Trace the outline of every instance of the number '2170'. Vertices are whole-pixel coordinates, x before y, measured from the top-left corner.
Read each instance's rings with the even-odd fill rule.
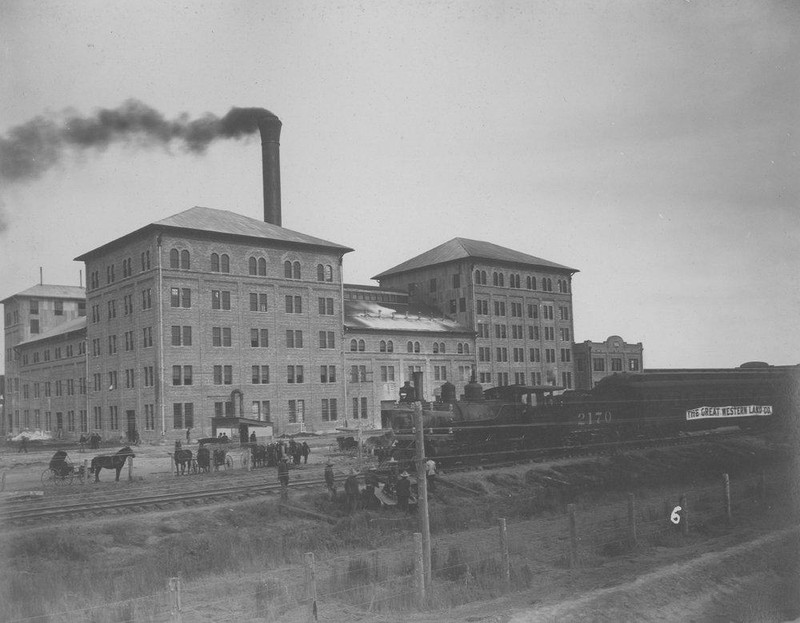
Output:
[[[612,415],[610,411],[603,412],[599,411],[597,412],[577,413],[578,421],[578,425],[588,425],[606,423],[611,423]]]

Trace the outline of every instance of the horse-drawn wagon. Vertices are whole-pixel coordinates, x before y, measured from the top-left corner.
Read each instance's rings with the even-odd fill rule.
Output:
[[[84,465],[75,466],[68,458],[67,452],[63,450],[57,450],[49,462],[48,468],[44,470],[41,476],[42,485],[53,485],[68,484],[73,482],[74,478],[78,478],[80,482],[83,482],[86,475],[86,470]]]

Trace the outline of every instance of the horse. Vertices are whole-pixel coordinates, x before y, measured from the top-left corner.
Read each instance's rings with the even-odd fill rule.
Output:
[[[116,481],[119,481],[121,471],[128,457],[134,458],[135,455],[130,447],[126,446],[121,449],[114,455],[104,455],[96,456],[91,460],[90,473],[95,474],[95,483],[99,481],[99,476],[100,470],[104,468],[116,470]]]
[[[174,453],[174,460],[176,467],[176,475],[185,474],[187,467],[191,464],[192,456],[192,450],[176,449]]]

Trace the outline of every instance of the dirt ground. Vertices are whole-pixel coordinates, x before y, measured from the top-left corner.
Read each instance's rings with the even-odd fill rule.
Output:
[[[529,565],[534,578],[528,589],[493,599],[433,613],[373,614],[330,601],[319,603],[319,620],[335,622],[364,621],[431,623],[435,621],[455,622],[518,623],[530,621],[621,621],[774,622],[800,620],[800,532],[796,524],[766,512],[728,529],[701,533],[678,544],[642,547],[622,555],[606,557],[575,569],[553,564],[563,547],[564,515],[538,514],[514,526],[510,555],[525,555],[514,550],[516,544],[537,540],[548,544]],[[547,478],[588,480],[602,466],[611,466],[614,461],[564,460],[501,470],[447,475],[454,482],[481,488],[485,496],[498,502],[515,495],[521,483],[531,482],[531,471]],[[42,488],[39,477],[55,449],[33,447],[27,455],[8,447],[0,449],[0,468],[5,474],[5,497]],[[141,484],[176,481],[170,461],[171,445],[137,447],[133,481]],[[305,472],[316,471],[321,475],[324,462],[331,458],[340,473],[357,464],[356,458],[336,452],[334,438],[313,438],[309,464],[295,469]],[[169,522],[177,530],[192,529],[197,521],[185,508],[125,517],[131,531],[148,531],[155,522]],[[466,524],[464,529],[450,534],[435,534],[438,543],[445,551],[449,544],[477,544],[496,540],[496,530]],[[663,499],[666,485],[648,481],[648,474],[642,468],[637,488],[642,498]],[[618,503],[595,501],[585,510],[597,520],[617,512]],[[658,466],[682,461],[680,450],[651,453],[648,462]],[[75,490],[88,487],[121,488],[129,484],[113,482],[113,473],[104,471],[99,485],[71,485]],[[276,518],[272,529],[290,531],[299,523],[295,517]],[[280,621],[306,621],[306,611],[299,609],[284,613]],[[92,458],[94,451],[81,454],[77,447],[67,449],[73,463]],[[186,594],[196,601],[204,598],[188,584]],[[407,548],[407,544],[389,545],[389,554]],[[449,512],[434,498],[433,512]],[[82,522],[81,530],[92,531],[91,522]],[[768,450],[753,446],[752,453],[762,451],[768,456]],[[213,516],[215,506],[207,507],[207,516]],[[458,504],[470,503],[464,497]],[[264,477],[274,478],[272,471]]]

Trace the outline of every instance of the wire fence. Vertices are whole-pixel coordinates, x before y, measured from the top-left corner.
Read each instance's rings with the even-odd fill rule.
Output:
[[[791,479],[787,477],[761,475],[733,480],[722,474],[717,483],[668,492],[662,499],[651,495],[641,501],[631,494],[621,502],[586,506],[568,504],[565,512],[509,523],[500,518],[499,526],[470,531],[468,540],[458,533],[438,535],[431,540],[429,577],[418,534],[413,546],[334,556],[307,554],[303,565],[288,565],[272,572],[233,578],[207,578],[187,581],[177,577],[164,578],[164,590],[133,598],[82,607],[77,596],[63,598],[70,606],[56,613],[52,610],[7,620],[20,622],[55,623],[79,621],[100,622],[233,621],[311,621],[370,616],[380,620],[381,613],[444,609],[528,588],[547,570],[580,568],[645,547],[680,547],[695,535],[724,530],[731,524],[745,523],[786,506]]]

